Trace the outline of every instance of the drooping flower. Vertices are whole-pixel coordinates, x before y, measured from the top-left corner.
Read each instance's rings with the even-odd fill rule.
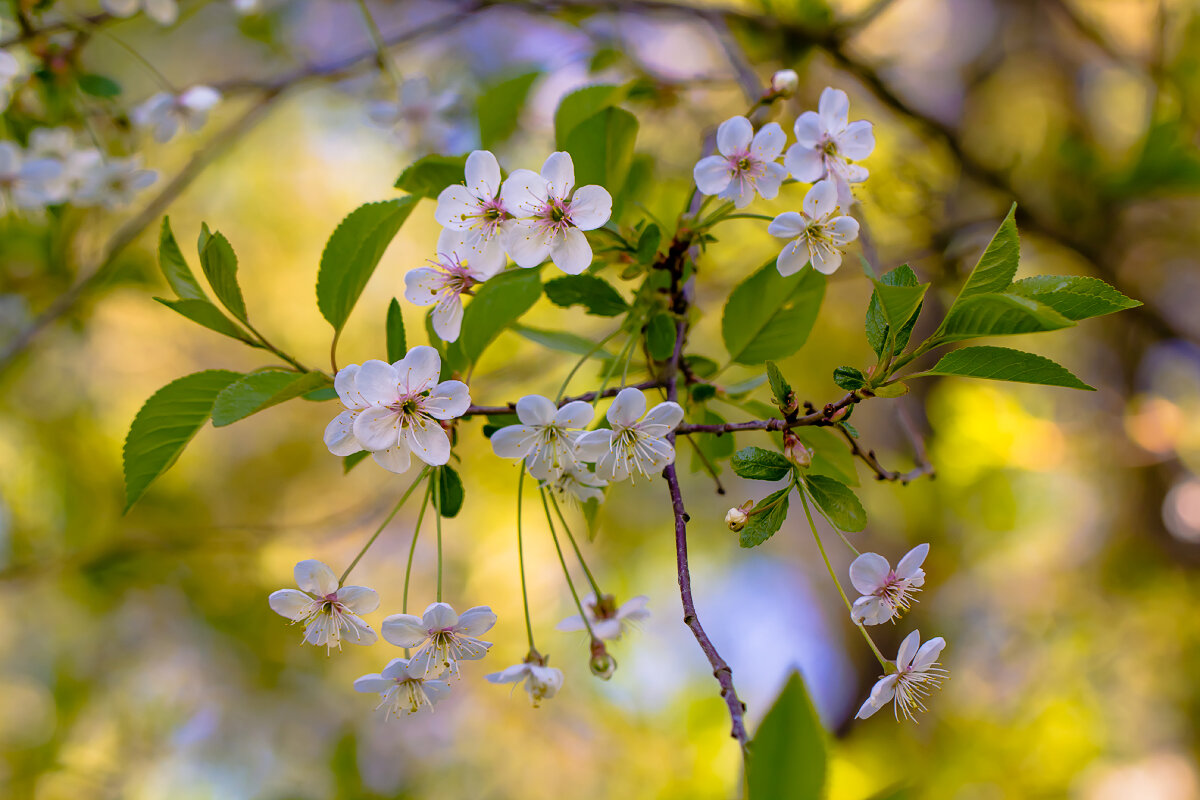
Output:
[[[778,123],[767,123],[755,134],[752,123],[745,117],[737,116],[724,121],[718,128],[716,144],[719,155],[707,156],[696,163],[693,173],[697,188],[705,195],[716,195],[723,199],[733,201],[737,208],[744,208],[752,201],[756,193],[766,199],[774,198],[787,174],[786,168],[776,162],[786,141],[786,136]]]
[[[784,276],[792,275],[809,263],[819,272],[828,275],[834,273],[842,263],[842,254],[839,248],[856,239],[859,232],[859,223],[853,217],[836,215],[839,210],[837,190],[830,180],[822,180],[811,186],[804,199],[802,212],[786,212],[779,215],[768,225],[768,232],[775,237],[793,239],[782,250],[776,263],[779,273]]]
[[[868,176],[868,170],[854,162],[868,157],[874,149],[875,143],[872,124],[867,120],[848,121],[848,97],[844,91],[826,87],[821,94],[817,112],[807,111],[800,115],[794,125],[796,141],[787,151],[784,161],[787,170],[796,180],[811,183],[824,179],[832,180],[837,191],[838,203],[844,208],[849,208],[853,201],[850,184],[864,182]]]
[[[650,617],[650,611],[645,607],[649,599],[646,595],[635,596],[617,608],[613,595],[603,595],[598,603],[594,594],[590,594],[581,601],[593,634],[600,640],[617,640],[637,623]],[[580,615],[574,615],[564,619],[556,626],[557,630],[566,632],[587,630],[584,620]]]
[[[553,493],[557,500],[581,505],[593,499],[601,503],[604,498],[603,488],[609,483],[589,470],[585,465],[576,463],[565,466],[559,474],[543,484]]]
[[[424,306],[433,305],[432,326],[439,337],[448,342],[456,341],[460,333],[463,315],[462,295],[472,293],[473,287],[491,278],[503,265],[503,251],[500,252],[501,261],[488,263],[479,251],[466,241],[462,231],[447,229],[439,235],[436,258],[428,260],[429,266],[410,270],[405,276],[405,297],[414,304]]]
[[[433,712],[433,706],[450,694],[450,688],[445,675],[434,678],[427,678],[412,668],[410,659],[396,658],[389,662],[382,672],[364,675],[354,681],[354,690],[363,693],[378,693],[382,695],[382,700],[377,708],[387,708],[387,717],[414,714],[425,708]]]
[[[15,142],[8,141],[0,142],[0,215],[15,210],[35,210],[63,200],[58,194],[57,188],[62,172],[62,165],[54,159],[36,158],[30,159]]]
[[[362,645],[372,645],[377,639],[376,633],[359,615],[375,611],[380,604],[375,590],[359,586],[340,586],[331,569],[321,562],[310,559],[297,563],[294,572],[296,581],[301,590],[281,589],[269,595],[269,606],[277,613],[297,623],[303,623],[305,631],[304,642],[314,645],[340,649],[343,640]]]
[[[354,375],[354,390],[357,397],[367,405],[352,418],[352,431],[361,447],[373,453],[381,453],[375,460],[392,472],[404,472],[408,467],[412,453],[431,467],[448,463],[451,449],[449,438],[439,421],[460,417],[470,405],[468,387],[460,381],[452,380],[438,383],[441,367],[440,356],[433,347],[418,346],[409,350],[405,358],[392,364],[377,360],[366,361]]]
[[[914,720],[914,710],[925,711],[924,700],[949,674],[936,660],[947,643],[942,637],[936,637],[920,645],[919,632],[915,630],[902,641],[894,664],[897,671],[880,678],[874,686],[869,697],[860,708],[856,715],[857,719],[866,719],[889,702],[893,703],[897,721],[902,713],[909,720]]]
[[[524,169],[514,170],[504,182],[501,191],[502,202],[514,218],[503,224],[502,233],[505,249],[519,266],[529,268],[538,266],[548,258],[567,274],[579,274],[592,263],[592,251],[584,232],[601,227],[611,217],[612,199],[607,190],[597,184],[574,188],[575,178],[574,166],[570,154],[561,151],[550,154],[539,173]]]
[[[496,625],[497,617],[488,606],[472,607],[458,616],[449,604],[436,601],[427,607],[422,617],[406,614],[397,614],[386,617],[381,626],[381,633],[388,642],[400,647],[417,648],[408,666],[410,674],[429,675],[430,671],[445,669],[452,675],[458,676],[458,660],[481,660],[493,644],[476,638]]]
[[[584,401],[573,401],[559,408],[550,399],[537,395],[528,395],[516,402],[516,412],[521,424],[504,427],[492,434],[491,441],[494,452],[501,458],[524,459],[531,475],[540,480],[552,480],[569,468],[578,469],[576,442],[583,433],[582,429],[594,418],[594,408]]]
[[[170,141],[182,127],[194,132],[202,128],[206,121],[209,111],[221,101],[221,94],[214,88],[198,84],[177,95],[170,92],[158,92],[134,108],[131,113],[131,120],[138,127],[151,130],[156,141],[163,143]]]
[[[150,18],[161,25],[168,26],[173,24],[178,17],[178,6],[176,0],[102,0],[101,4],[108,13],[118,17],[130,17],[143,9]]]
[[[494,155],[490,151],[476,150],[468,156],[465,166],[465,184],[451,184],[439,194],[434,217],[443,227],[463,232],[465,242],[472,249],[468,257],[477,268],[494,273],[500,270],[507,261],[501,234],[501,226],[512,217],[500,196],[502,185],[500,167]]]
[[[129,204],[137,193],[154,183],[159,175],[156,171],[142,168],[140,155],[125,158],[116,158],[105,161],[95,161],[84,177],[80,186],[73,199],[74,204],[86,207],[101,205],[109,209],[115,209]]]
[[[577,441],[577,451],[583,460],[596,462],[596,474],[605,480],[620,481],[635,474],[648,477],[674,462],[675,452],[673,445],[666,438],[683,420],[683,410],[677,403],[670,401],[662,402],[646,413],[646,398],[641,390],[628,386],[620,392],[606,414],[612,428],[585,432]]]
[[[901,616],[916,599],[912,597],[924,585],[925,573],[921,566],[929,551],[929,544],[920,544],[905,555],[893,570],[886,558],[875,553],[863,553],[852,562],[849,569],[851,582],[861,595],[853,604],[851,616],[855,624],[876,625]]]
[[[532,659],[506,668],[502,671],[485,675],[485,679],[494,684],[515,683],[523,683],[534,707],[538,707],[542,700],[552,698],[562,687],[564,680],[561,670],[546,665],[547,657],[530,654]]]

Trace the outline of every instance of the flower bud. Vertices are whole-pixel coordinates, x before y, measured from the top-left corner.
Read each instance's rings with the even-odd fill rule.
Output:
[[[739,531],[743,529],[748,519],[747,514],[738,507],[734,507],[729,509],[724,520],[731,531]]]
[[[795,464],[800,467],[808,467],[812,462],[813,452],[808,448],[793,434],[790,431],[785,433],[784,442],[784,456]]]
[[[799,85],[799,78],[797,72],[791,69],[783,69],[774,73],[771,79],[770,88],[773,94],[783,97],[788,97],[795,93]]]
[[[608,653],[604,644],[601,640],[593,638],[591,644],[591,657],[589,663],[589,667],[593,675],[603,680],[610,680],[617,668],[617,661]]]

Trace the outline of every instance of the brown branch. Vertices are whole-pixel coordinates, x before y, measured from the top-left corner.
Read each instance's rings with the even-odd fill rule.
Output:
[[[836,426],[848,443],[850,447],[852,455],[861,459],[875,474],[876,480],[897,482],[905,486],[912,481],[926,475],[934,477],[934,470],[932,464],[923,457],[923,448],[918,452],[917,464],[914,469],[904,473],[888,470],[881,465],[873,449],[864,450],[854,436],[842,426]]]

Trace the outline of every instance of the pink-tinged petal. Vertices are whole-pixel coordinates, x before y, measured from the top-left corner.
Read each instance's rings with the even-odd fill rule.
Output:
[[[518,425],[505,427],[493,433],[490,440],[494,453],[501,458],[517,459],[526,457],[534,448],[538,442],[539,430],[530,426]]]
[[[353,613],[358,615],[371,613],[378,609],[380,603],[378,595],[374,590],[367,587],[357,586],[345,586],[337,591],[338,600]]]
[[[893,613],[893,609],[884,605],[878,596],[864,596],[858,598],[853,604],[851,611],[851,618],[854,623],[864,625],[877,625],[890,619]]]
[[[582,428],[591,422],[594,416],[594,407],[589,403],[582,401],[572,401],[556,411],[553,417],[554,424],[561,428]]]
[[[587,185],[576,190],[569,205],[569,217],[571,224],[584,231],[594,230],[605,224],[611,216],[612,206],[612,198],[609,192],[601,186],[593,185]]]
[[[399,385],[400,381],[397,371],[393,366],[382,361],[373,359],[365,362],[360,368],[355,378],[355,387],[365,402],[372,405],[388,405],[394,403],[399,399],[400,393]]]
[[[579,615],[573,615],[562,620],[556,626],[556,630],[563,632],[572,632],[585,630],[586,628],[583,618]]]
[[[814,184],[807,192],[802,204],[805,213],[810,220],[820,220],[834,213],[838,206],[837,188],[832,181],[823,180]]]
[[[800,182],[811,183],[819,180],[825,177],[825,165],[820,151],[804,147],[797,144],[790,147],[785,156],[784,165],[793,178]]]
[[[454,295],[439,302],[431,313],[431,324],[438,337],[447,342],[453,342],[457,340],[460,334],[464,312],[461,300],[459,295]]]
[[[479,204],[477,199],[465,186],[458,184],[453,184],[442,190],[437,199],[437,205],[435,211],[435,220],[445,228],[460,230],[467,230],[475,224],[474,216],[479,213]]]
[[[334,386],[343,405],[349,409],[363,409],[367,404],[357,389],[356,382],[356,377],[360,367],[355,364],[349,364],[339,370],[335,377]]]
[[[508,667],[501,671],[496,673],[491,673],[484,676],[486,680],[494,684],[513,683],[517,683],[526,679],[530,672],[530,664],[519,664]]]
[[[774,162],[766,164],[766,173],[755,180],[755,188],[759,195],[765,199],[774,199],[778,194],[782,183],[787,177],[787,170],[783,165]]]
[[[605,429],[598,430],[586,432],[577,439],[575,444],[577,456],[584,461],[594,462],[611,452],[612,431]]]
[[[406,426],[399,431],[400,441],[406,444],[419,459],[432,466],[441,466],[448,463],[451,451],[449,439],[444,429],[435,421],[423,418],[415,421],[411,426]]]
[[[404,647],[418,647],[428,636],[428,629],[421,618],[407,614],[395,614],[384,619],[381,625],[381,633],[384,639],[395,646]]]
[[[397,474],[402,474],[408,471],[411,463],[411,452],[406,444],[399,442],[394,446],[383,450],[373,452],[372,457],[377,464],[388,471]]]
[[[489,279],[501,271],[507,265],[507,255],[504,249],[502,237],[496,232],[488,238],[478,235],[469,240],[470,254],[465,262],[470,274],[476,281],[483,282]]]
[[[781,238],[790,239],[798,237],[805,231],[807,224],[803,217],[797,212],[784,212],[775,217],[769,224],[767,230],[770,235]]]
[[[420,345],[409,350],[407,354],[397,365],[395,369],[401,391],[407,394],[414,394],[428,390],[438,381],[441,367],[440,356],[435,348],[425,345]]]
[[[886,581],[891,570],[890,564],[885,557],[875,553],[864,553],[857,557],[850,565],[849,572],[851,582],[857,591],[864,595],[874,594]]]
[[[896,675],[889,675],[875,684],[869,697],[860,708],[856,715],[857,719],[866,719],[892,700],[895,694],[895,687],[897,680]]]
[[[512,171],[504,182],[501,191],[501,198],[504,206],[516,217],[529,216],[545,204],[548,194],[548,189],[545,179],[537,173],[526,169],[518,169]]]
[[[461,660],[479,660],[485,657],[493,643],[465,636],[458,636],[457,641],[459,649],[458,658]]]
[[[509,255],[517,265],[523,268],[531,268],[540,265],[551,255],[551,236],[549,231],[531,223],[519,220],[511,220],[503,225],[501,232],[503,245]]]
[[[796,273],[805,267],[809,261],[808,251],[802,240],[795,240],[784,247],[776,261],[777,270],[781,276],[786,277]]]
[[[400,416],[386,406],[375,406],[359,412],[353,423],[354,434],[363,448],[369,451],[379,451],[394,447],[399,440],[400,426]]]
[[[435,602],[428,605],[422,617],[424,627],[428,630],[440,630],[453,628],[458,622],[458,616],[447,602]]]
[[[836,250],[816,250],[811,255],[811,262],[814,269],[822,274],[829,275],[835,273],[842,263],[842,256],[840,252]]]
[[[607,412],[607,418],[614,427],[619,426],[627,427],[633,425],[646,413],[646,399],[644,393],[640,390],[632,387],[628,387],[621,390]]]
[[[834,243],[840,245],[846,244],[857,239],[858,237],[860,226],[858,221],[852,217],[846,216],[841,216],[832,218],[829,222],[828,230]]]
[[[304,618],[312,605],[313,601],[309,595],[294,589],[283,589],[272,593],[268,599],[271,609],[278,614],[294,621],[298,621]]]
[[[445,420],[459,417],[465,413],[471,402],[468,387],[460,381],[450,380],[438,384],[431,390],[430,395],[423,401],[423,409],[436,419]]]
[[[896,569],[896,576],[902,579],[908,579],[914,576],[920,568],[928,555],[930,548],[929,543],[923,543],[911,549],[898,563]]]
[[[748,151],[753,140],[754,134],[753,125],[745,116],[735,116],[722,123],[718,128],[716,139],[717,149],[722,155],[729,156],[739,155]]]
[[[739,209],[747,207],[754,199],[756,194],[753,183],[743,175],[742,177],[732,180],[727,188],[717,196],[735,203],[735,207]]]
[[[329,567],[321,562],[313,559],[309,559],[298,562],[294,569],[294,575],[297,585],[306,592],[319,597],[325,597],[338,591],[338,583],[337,578]]]
[[[836,140],[839,153],[848,159],[860,160],[870,156],[875,146],[875,141],[872,124],[865,120],[858,120],[849,124],[844,132],[837,136]]]
[[[479,238],[475,231],[469,231],[449,229],[443,229],[439,235],[436,246],[436,251],[438,258],[449,262],[458,261],[467,261],[473,252],[473,248],[469,244],[470,240]]]
[[[438,302],[440,291],[445,282],[445,274],[438,270],[427,266],[408,271],[405,275],[405,296],[408,301],[416,305],[425,306],[433,305]]]
[[[395,686],[394,680],[385,679],[380,673],[375,673],[362,676],[356,679],[353,684],[355,692],[366,693],[385,693]]]
[[[489,607],[481,606],[468,609],[460,615],[455,630],[468,636],[477,637],[485,633],[497,623],[497,616]]]
[[[567,274],[576,275],[581,273],[589,267],[592,261],[592,251],[586,237],[582,231],[576,228],[569,228],[563,234],[552,239],[550,247],[550,256],[554,264]]]
[[[828,87],[823,90],[819,100],[818,112],[822,126],[830,134],[835,136],[843,132],[847,126],[849,101],[846,93],[841,90]]]
[[[391,681],[404,680],[413,677],[409,670],[410,660],[405,658],[395,658],[390,661],[386,667],[382,670],[381,677]]]
[[[665,426],[667,432],[673,431],[683,420],[684,412],[680,405],[672,401],[667,401],[657,405],[647,413],[640,427],[644,430],[650,425]],[[659,435],[659,431],[654,431],[654,435]]]
[[[465,165],[465,180],[466,186],[474,195],[482,200],[488,200],[495,197],[499,192],[501,185],[501,171],[497,159],[491,152],[484,150],[475,150],[468,156]]]
[[[331,454],[339,456],[347,456],[362,450],[362,446],[353,433],[353,425],[355,418],[359,412],[355,410],[348,410],[342,412],[329,423],[324,433],[324,442]]]
[[[817,149],[822,143],[824,131],[821,125],[819,115],[812,111],[805,111],[795,121],[793,129],[798,147],[811,150]]]
[[[773,161],[779,157],[786,142],[786,135],[778,123],[772,122],[765,125],[754,135],[750,149],[753,156],[762,161]]]
[[[699,160],[694,167],[693,174],[694,180],[700,192],[705,195],[716,195],[728,187],[732,175],[728,159],[722,156],[709,156]]]
[[[554,402],[545,397],[537,395],[526,395],[516,402],[516,413],[522,424],[530,426],[545,426],[554,422],[555,415],[557,408]]]
[[[849,164],[844,167],[845,179],[850,184],[865,182],[869,176],[869,170],[861,165],[855,164]],[[844,206],[848,208],[848,202]]]
[[[919,631],[914,630],[901,642],[895,663],[898,669],[903,670],[911,666],[912,661],[918,650],[919,640]]]
[[[925,671],[936,662],[942,651],[946,645],[944,638],[940,637],[936,637],[924,643],[917,652],[912,662],[912,669],[915,671]]]
[[[575,179],[575,173],[573,164],[570,154],[564,151],[558,151],[551,154],[545,161],[541,171],[541,176],[545,180],[548,196],[560,200],[566,200],[574,187]]]

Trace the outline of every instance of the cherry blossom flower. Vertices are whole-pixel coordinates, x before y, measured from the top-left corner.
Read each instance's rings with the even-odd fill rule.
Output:
[[[269,606],[277,613],[297,623],[303,623],[305,630],[304,642],[314,645],[340,649],[343,640],[362,645],[372,645],[377,639],[376,633],[359,615],[375,611],[380,604],[375,590],[359,586],[339,587],[338,580],[329,567],[319,561],[309,559],[299,562],[294,569],[295,580],[302,591],[284,588],[269,595]]]
[[[73,198],[74,203],[83,207],[101,205],[109,209],[115,209],[129,204],[137,193],[154,183],[159,175],[156,171],[142,168],[140,156],[136,155],[126,158],[118,158],[95,162],[83,179],[80,187]]]
[[[368,118],[377,126],[391,131],[400,146],[417,154],[443,151],[455,132],[448,115],[459,99],[454,90],[445,90],[435,93],[429,80],[424,75],[404,80],[396,93],[396,99],[378,100],[369,103],[366,110]]]
[[[161,25],[168,26],[173,24],[178,16],[178,6],[176,0],[101,0],[101,4],[108,13],[118,17],[130,17],[143,9],[150,18]]]
[[[516,403],[516,412],[521,424],[504,427],[492,434],[491,443],[495,454],[501,458],[524,459],[531,475],[540,480],[552,480],[568,468],[579,468],[575,443],[583,433],[582,429],[594,418],[594,408],[584,401],[573,401],[559,408],[550,399],[537,395],[527,395]]]
[[[766,199],[774,198],[787,174],[786,168],[776,162],[786,141],[786,135],[777,123],[767,123],[755,134],[752,123],[745,117],[737,116],[724,121],[718,128],[716,141],[719,154],[703,158],[695,165],[693,173],[697,188],[705,195],[716,195],[723,199],[733,201],[737,208],[744,208],[752,201],[756,193]]]
[[[430,346],[418,346],[409,350],[405,358],[390,365],[377,359],[365,362],[354,375],[355,399],[366,404],[354,417],[351,423],[353,434],[360,446],[376,455],[375,460],[391,472],[404,472],[409,467],[411,453],[432,467],[448,463],[451,449],[449,438],[440,421],[460,417],[470,405],[468,387],[460,381],[452,380],[438,383],[441,365],[439,353]]]
[[[604,498],[604,488],[608,482],[589,470],[585,465],[576,463],[565,465],[560,474],[545,482],[544,486],[550,490],[557,500],[581,505],[591,500],[602,502]]]
[[[725,522],[728,528],[732,531],[742,531],[750,518],[748,512],[752,507],[752,501],[747,505],[729,508],[725,517]]]
[[[52,202],[61,202],[73,199],[90,173],[101,166],[103,157],[95,147],[80,147],[77,132],[68,127],[61,126],[52,128],[36,128],[30,133],[27,156],[36,159],[52,159],[60,164],[61,170],[57,179],[51,182],[50,193],[53,198]]]
[[[444,675],[434,678],[427,678],[412,667],[409,659],[397,658],[389,662],[382,672],[364,675],[354,681],[354,690],[363,693],[378,693],[382,695],[382,700],[377,708],[387,708],[387,717],[414,714],[426,707],[433,712],[433,706],[450,694],[450,687]]]
[[[515,217],[503,224],[502,233],[505,249],[518,265],[525,268],[537,267],[548,258],[567,274],[579,274],[592,263],[592,251],[584,232],[602,227],[611,217],[612,197],[602,186],[590,185],[574,188],[575,178],[574,166],[570,154],[561,151],[550,154],[539,173],[524,169],[513,170],[501,188],[502,203]]]
[[[19,59],[7,50],[0,49],[0,112],[6,110],[11,100],[15,86],[22,77],[24,70]]]
[[[170,141],[182,127],[194,132],[202,128],[206,121],[209,111],[221,101],[221,94],[214,88],[198,84],[177,95],[167,91],[156,93],[133,109],[130,116],[133,123],[138,127],[151,130],[156,141],[163,143]]]
[[[485,679],[494,684],[512,683],[518,684],[523,682],[534,707],[538,707],[542,700],[552,698],[562,687],[564,680],[561,670],[544,665],[545,658],[529,661],[508,667],[501,671],[485,675]]]
[[[785,97],[789,97],[795,93],[799,86],[799,77],[795,70],[789,69],[783,69],[775,72],[772,76],[770,83],[770,92],[778,96]]]
[[[777,259],[776,266],[781,275],[790,276],[811,262],[814,269],[826,275],[833,274],[842,263],[842,254],[839,248],[856,239],[859,232],[859,222],[850,216],[835,216],[839,210],[837,190],[831,181],[823,180],[811,186],[804,199],[802,212],[786,212],[779,215],[768,225],[768,232],[773,236],[792,239],[783,249]]]
[[[876,625],[901,616],[915,600],[912,596],[924,585],[925,573],[921,566],[929,551],[929,544],[920,544],[905,555],[893,570],[886,558],[874,553],[863,553],[852,562],[849,569],[851,582],[861,595],[853,604],[851,616],[855,624]]]
[[[65,199],[58,196],[57,187],[62,171],[62,165],[54,159],[36,158],[30,159],[15,142],[8,141],[0,142],[0,215],[15,210],[36,210]]]
[[[658,404],[647,413],[645,395],[641,390],[628,386],[620,392],[606,414],[612,429],[602,429],[586,432],[577,439],[577,452],[583,460],[596,462],[596,475],[607,480],[619,481],[636,474],[648,477],[674,462],[675,452],[673,445],[666,438],[683,420],[683,410],[677,403],[669,401]]]
[[[617,640],[637,623],[650,617],[650,611],[645,607],[649,599],[646,595],[635,596],[617,608],[613,595],[603,595],[598,604],[594,594],[590,594],[581,601],[594,636],[602,640]],[[580,615],[574,615],[564,619],[556,626],[557,630],[567,632],[587,630],[584,620]]]
[[[856,715],[857,719],[866,719],[889,702],[893,703],[897,721],[902,713],[908,720],[914,720],[914,710],[925,711],[924,700],[932,689],[938,689],[949,673],[936,661],[947,642],[941,637],[933,638],[918,647],[920,641],[919,632],[914,630],[901,643],[895,663],[896,672],[881,677],[874,686],[869,697],[860,708]]]
[[[427,607],[422,617],[406,614],[397,614],[386,617],[381,626],[381,633],[388,642],[400,647],[417,648],[408,666],[410,674],[428,675],[432,670],[445,668],[450,674],[458,676],[458,660],[478,660],[483,658],[493,644],[476,638],[496,625],[497,617],[488,606],[472,607],[459,616],[448,603],[434,602]]]
[[[503,260],[488,264],[480,252],[465,240],[462,231],[446,229],[440,234],[437,245],[437,258],[428,260],[429,266],[410,270],[405,276],[405,297],[414,304],[424,306],[433,305],[432,326],[439,337],[448,342],[456,341],[460,334],[463,315],[462,295],[472,293],[473,287],[493,277],[503,265]]]
[[[797,142],[787,150],[784,161],[788,171],[798,181],[812,183],[824,179],[832,180],[837,191],[837,202],[846,209],[853,203],[850,184],[864,182],[868,176],[868,170],[853,162],[868,157],[874,149],[875,143],[872,124],[864,119],[848,123],[848,97],[844,91],[826,87],[820,97],[817,112],[807,111],[800,115],[793,126]]]
[[[500,270],[507,261],[501,234],[501,225],[512,218],[500,196],[502,185],[500,167],[494,155],[490,151],[476,150],[468,156],[465,166],[465,184],[454,184],[447,187],[438,196],[435,218],[443,227],[463,232],[465,240],[471,249],[470,258],[475,267],[494,273]]]

